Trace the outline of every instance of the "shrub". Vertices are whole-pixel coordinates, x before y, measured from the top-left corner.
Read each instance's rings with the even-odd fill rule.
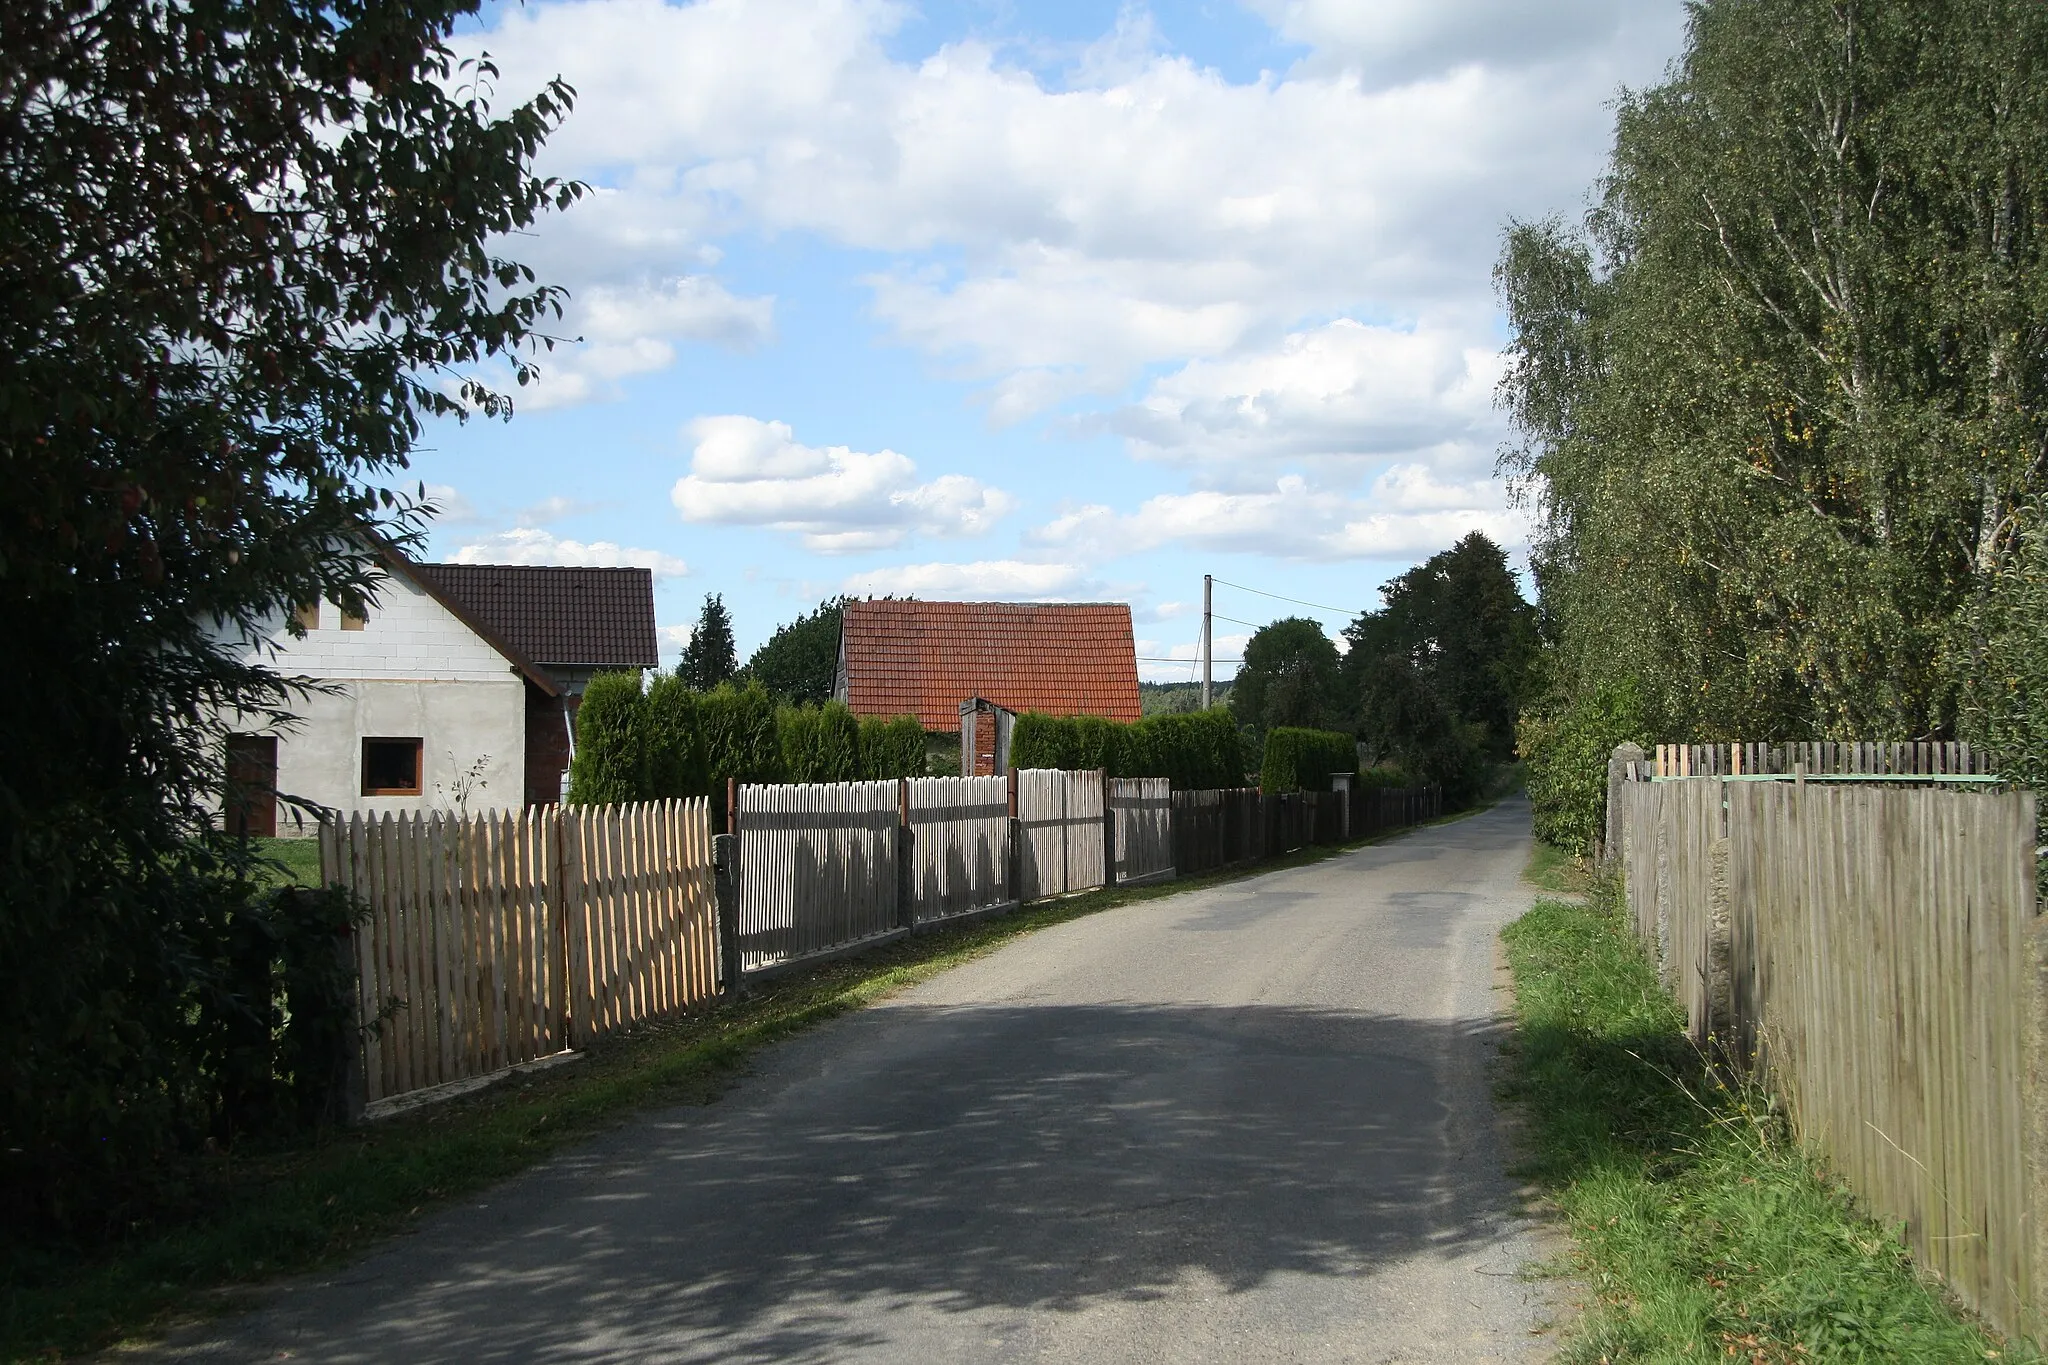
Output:
[[[701,696],[672,674],[658,677],[645,696],[642,734],[643,752],[643,795],[648,799],[662,800],[699,796],[708,793],[710,781],[702,737]]]
[[[926,776],[928,772],[928,754],[926,734],[916,717],[907,715],[889,718],[861,717],[859,723],[860,777],[869,780]]]
[[[784,779],[789,782],[850,782],[861,775],[860,726],[844,703],[830,700],[821,706],[785,707],[778,709],[776,721]]]
[[[1180,790],[1243,786],[1246,772],[1236,720],[1228,710],[1217,708],[1204,712],[1153,716],[1128,725],[1093,716],[1055,717],[1031,711],[1019,717],[1012,734],[1011,761],[1017,768],[1103,769],[1115,777],[1166,777]]]
[[[1644,737],[1645,729],[1638,690],[1632,681],[1607,684],[1574,700],[1562,714],[1553,718],[1525,713],[1518,726],[1517,747],[1525,762],[1536,838],[1579,856],[1590,854],[1604,829],[1607,763],[1615,745]]]
[[[589,682],[576,715],[576,751],[571,767],[571,782],[568,799],[571,804],[606,804],[641,800],[646,787],[645,725],[647,709],[638,671],[600,673]]]
[[[1266,793],[1294,791],[1330,791],[1332,774],[1357,772],[1357,748],[1352,736],[1340,732],[1278,726],[1267,733],[1259,784]]]

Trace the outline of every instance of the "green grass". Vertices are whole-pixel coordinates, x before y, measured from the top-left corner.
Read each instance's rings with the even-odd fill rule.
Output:
[[[1530,861],[1523,874],[1525,879],[1540,889],[1559,896],[1584,896],[1590,888],[1590,867],[1586,860],[1538,840],[1533,845]]]
[[[390,1120],[279,1147],[212,1156],[185,1175],[193,1192],[186,1220],[143,1230],[111,1252],[88,1256],[19,1249],[0,1241],[0,1361],[56,1359],[155,1334],[176,1321],[237,1306],[236,1291],[272,1277],[334,1263],[403,1228],[429,1209],[509,1177],[568,1145],[652,1107],[713,1101],[758,1049],[984,954],[1021,935],[1107,909],[1321,860],[1344,850],[1321,847],[1255,865],[1148,887],[1102,891],[1039,904],[1004,917],[904,940],[872,953],[774,980],[740,1002],[661,1020],[591,1046],[583,1060]]]
[[[305,887],[320,886],[320,863],[319,842],[318,838],[259,838],[254,841],[259,855],[277,864],[276,875],[283,884]]]
[[[1939,1287],[1918,1274],[1895,1233],[1863,1217],[1820,1165],[1795,1145],[1767,1100],[1752,1088],[1719,1084],[1683,1034],[1683,1017],[1625,926],[1612,884],[1600,884],[1584,904],[1544,900],[1503,933],[1518,999],[1509,1091],[1527,1105],[1530,1157],[1524,1169],[1556,1202],[1575,1242],[1572,1269],[1589,1292],[1557,1358],[1562,1362],[1942,1362],[2041,1359],[1988,1333],[1947,1301]]]

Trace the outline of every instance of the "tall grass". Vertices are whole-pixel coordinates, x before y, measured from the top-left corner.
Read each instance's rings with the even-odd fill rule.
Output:
[[[1574,1235],[1576,1270],[1588,1290],[1583,1314],[1567,1336],[1560,1361],[1940,1362],[2041,1359],[2033,1350],[2005,1344],[1952,1306],[1937,1287],[1917,1272],[1896,1234],[1863,1216],[1812,1155],[1799,1149],[1767,1095],[1747,1083],[1721,1080],[1685,1038],[1682,1015],[1626,926],[1615,886],[1596,882],[1586,904],[1543,900],[1502,935],[1516,985],[1518,1026],[1509,1090],[1528,1106],[1531,1150],[1525,1170],[1552,1196]]]

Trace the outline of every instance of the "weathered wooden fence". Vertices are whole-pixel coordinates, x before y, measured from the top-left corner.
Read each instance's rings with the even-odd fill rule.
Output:
[[[1903,1222],[1915,1256],[2002,1329],[2041,1339],[2048,1269],[2040,1172],[2048,1168],[2048,1061],[2043,1041],[2042,929],[2035,896],[2035,798],[2026,793],[1846,784],[1735,781],[1728,779],[1622,782],[1621,855],[1634,922],[1683,1004],[1695,1039],[1714,1042],[1735,1064],[1756,1066],[1783,1098],[1792,1123],[1880,1222]]]
[[[371,912],[355,940],[364,1035],[363,1096],[370,1103],[479,1078],[576,1047],[623,1026],[708,999],[730,979],[868,945],[932,924],[1116,882],[1141,882],[1357,836],[1371,820],[1409,820],[1426,802],[1297,793],[1263,798],[1256,790],[1174,793],[1165,779],[1107,780],[1102,772],[1029,770],[1002,777],[738,787],[729,958],[722,958],[709,803],[703,799],[611,807],[541,808],[522,815],[357,817],[321,830],[323,877],[355,891]]]
[[[1693,745],[1664,744],[1656,747],[1653,775],[1666,778],[1683,777],[1792,774],[1801,767],[1810,775],[1913,776],[1918,775],[1984,775],[1993,772],[1991,755],[1964,742],[1911,742],[1881,743],[1823,741],[1787,743],[1744,743]]]
[[[1024,769],[1016,771],[1020,845],[1019,854],[1020,889],[1023,900],[1037,899],[1103,886],[1110,875],[1105,862],[1105,816],[1106,776],[1101,770],[1080,771]]]
[[[1270,857],[1315,843],[1338,843],[1416,824],[1441,814],[1441,792],[1434,788],[1395,789],[1377,788],[1359,792],[1262,794],[1256,787],[1172,792],[1174,867],[1183,875]]]
[[[901,783],[891,780],[832,784],[740,785],[737,812],[740,858],[738,929],[742,969],[752,971],[829,952],[893,932],[899,924],[899,830],[901,823]]]
[[[345,886],[367,906],[370,918],[355,934],[360,1016],[363,1021],[363,1098],[368,1102],[475,1078],[579,1046],[612,1029],[708,998],[718,988],[708,808],[699,800],[459,818],[438,813],[326,822],[320,834],[323,880]]]
[[[1172,828],[1173,806],[1171,784],[1167,778],[1121,778],[1108,781],[1108,807],[1111,815],[1115,878],[1118,884],[1135,884],[1168,879],[1176,874]]]
[[[1018,898],[1012,880],[1009,784],[1006,776],[977,777],[908,779],[904,815],[910,833],[909,846],[913,926],[1013,905]]]

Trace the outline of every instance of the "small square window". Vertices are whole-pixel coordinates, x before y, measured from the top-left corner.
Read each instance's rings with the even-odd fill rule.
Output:
[[[315,601],[310,603],[301,603],[294,607],[293,615],[298,624],[307,631],[319,629],[319,603]]]
[[[418,738],[365,738],[362,742],[362,794],[366,796],[416,796],[422,794],[421,773],[422,740]]]
[[[360,631],[365,628],[366,620],[365,616],[353,614],[347,608],[342,608],[340,614],[340,628],[345,631]]]

